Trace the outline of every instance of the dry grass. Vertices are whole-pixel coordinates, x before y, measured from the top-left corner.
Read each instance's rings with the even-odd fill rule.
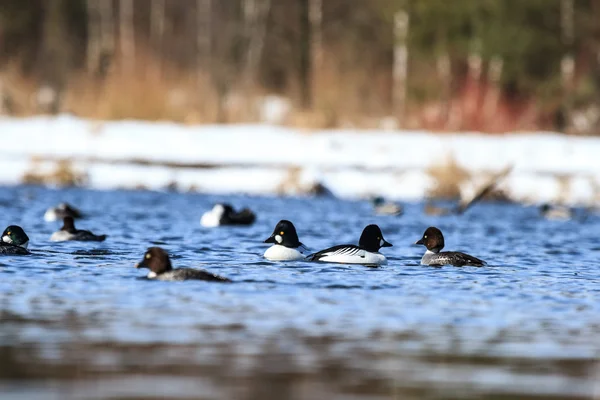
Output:
[[[434,187],[428,191],[427,196],[431,198],[448,199],[460,199],[461,195],[460,186],[471,178],[470,177],[469,173],[458,165],[453,157],[448,156],[444,162],[433,165],[426,171],[435,181]]]
[[[28,171],[24,175],[21,180],[25,184],[50,185],[54,185],[63,187],[76,186],[82,186],[86,185],[88,178],[86,174],[76,169],[69,160],[61,160],[55,163],[51,168],[47,168],[41,160],[37,159],[32,159],[32,163]]]

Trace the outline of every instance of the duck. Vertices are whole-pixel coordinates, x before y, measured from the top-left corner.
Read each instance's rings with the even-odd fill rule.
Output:
[[[564,205],[553,204],[543,203],[539,208],[540,215],[544,218],[550,220],[560,220],[564,221],[572,219],[574,215],[573,209],[569,207]]]
[[[450,265],[457,266],[476,266],[480,267],[486,265],[486,262],[480,259],[461,252],[444,252],[440,251],[445,247],[444,238],[441,230],[435,227],[428,227],[425,231],[421,239],[415,242],[416,245],[423,245],[427,249],[421,260],[421,265],[438,266]]]
[[[79,230],[75,228],[74,221],[73,217],[67,216],[63,218],[63,225],[59,231],[55,232],[51,235],[50,240],[55,242],[64,241],[104,241],[108,235],[96,235],[91,232],[87,230]]]
[[[45,221],[50,222],[61,220],[65,217],[69,216],[75,219],[83,218],[83,214],[78,209],[67,203],[61,203],[56,206],[48,208],[45,213],[44,216]]]
[[[205,212],[201,218],[201,225],[205,227],[216,227],[224,225],[250,225],[254,223],[256,216],[254,212],[247,208],[245,208],[238,212],[236,212],[230,204],[224,203],[218,203],[209,211]]]
[[[402,206],[396,203],[392,202],[386,202],[382,196],[377,196],[372,199],[373,208],[376,215],[380,215],[399,216],[403,214],[403,210]]]
[[[286,261],[303,260],[306,256],[302,253],[306,248],[299,240],[296,229],[292,222],[285,220],[281,220],[277,224],[272,233],[264,242],[267,243],[273,243],[273,245],[266,250],[263,257],[271,261]]]
[[[379,252],[380,248],[385,247],[390,247],[393,245],[386,241],[378,225],[372,224],[365,227],[360,237],[358,246],[351,244],[340,245],[334,246],[310,255],[307,258],[308,261],[313,261],[348,264],[359,264],[372,266],[383,265],[387,263],[386,257]]]
[[[13,255],[27,255],[31,253],[27,250],[29,242],[29,238],[21,227],[16,225],[9,225],[3,232],[1,236],[0,245],[0,254]]]
[[[159,247],[148,247],[141,262],[135,264],[135,268],[146,268],[150,270],[147,276],[148,279],[166,281],[174,281],[197,280],[220,282],[231,282],[230,279],[216,275],[207,271],[189,268],[183,268],[173,269],[168,253],[163,249]]]

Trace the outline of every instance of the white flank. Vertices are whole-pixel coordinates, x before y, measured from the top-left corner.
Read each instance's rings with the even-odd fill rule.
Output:
[[[306,257],[297,249],[291,248],[279,245],[274,245],[265,251],[264,256],[267,259],[273,261],[288,261],[301,260]]]

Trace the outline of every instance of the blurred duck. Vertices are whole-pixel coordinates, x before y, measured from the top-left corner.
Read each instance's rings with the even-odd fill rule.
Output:
[[[235,211],[232,206],[226,203],[217,203],[211,210],[203,214],[201,221],[201,225],[205,227],[215,227],[225,225],[249,225],[253,224],[256,218],[255,214],[250,209],[245,208],[238,212]]]
[[[146,268],[150,270],[147,276],[148,279],[152,279],[164,281],[174,281],[197,280],[220,282],[232,282],[228,278],[222,277],[203,270],[185,268],[173,269],[168,253],[160,247],[150,247],[147,250],[141,262],[135,265],[136,268]]]
[[[0,244],[0,254],[15,255],[25,255],[30,254],[27,248],[29,243],[29,239],[22,228],[16,225],[12,225],[7,227],[2,234]]]
[[[403,214],[403,210],[402,206],[396,203],[392,202],[386,202],[384,198],[380,196],[377,196],[372,199],[373,208],[376,215],[380,215],[399,216]]]
[[[65,217],[69,216],[75,219],[79,219],[83,217],[82,213],[78,209],[67,203],[59,203],[56,207],[52,207],[47,210],[44,215],[44,219],[49,222],[61,220]]]
[[[427,249],[421,260],[421,265],[438,266],[448,265],[459,266],[482,266],[486,265],[485,261],[461,252],[441,252],[445,244],[442,232],[437,227],[428,227],[424,233],[421,239],[414,243],[417,245],[424,245]]]
[[[545,218],[551,220],[568,220],[574,218],[574,211],[570,207],[562,205],[543,203],[539,208],[540,215]]]
[[[270,237],[265,240],[265,243],[274,243],[264,254],[265,258],[272,261],[286,261],[301,260],[305,258],[303,252],[306,248],[299,240],[295,227],[292,222],[285,220],[281,220],[277,224]]]
[[[380,248],[385,247],[390,247],[393,245],[384,239],[380,228],[376,225],[372,224],[365,227],[360,237],[358,246],[353,244],[339,245],[323,250],[308,256],[307,261],[314,261],[347,264],[378,265],[383,265],[387,263],[386,257],[379,252]]]
[[[63,218],[63,225],[59,231],[55,232],[51,235],[50,240],[55,242],[62,241],[104,241],[108,235],[96,235],[91,232],[87,230],[79,230],[75,228],[74,221],[72,217],[68,216]]]

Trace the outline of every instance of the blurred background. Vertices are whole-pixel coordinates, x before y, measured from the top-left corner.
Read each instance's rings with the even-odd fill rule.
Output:
[[[312,128],[359,127],[504,132],[512,130],[550,130],[589,135],[597,134],[600,120],[600,0],[455,0],[451,2],[443,0],[176,0],[2,0],[0,15],[0,113],[19,117],[41,113],[69,113],[86,118],[167,120],[189,123],[273,122]]]

